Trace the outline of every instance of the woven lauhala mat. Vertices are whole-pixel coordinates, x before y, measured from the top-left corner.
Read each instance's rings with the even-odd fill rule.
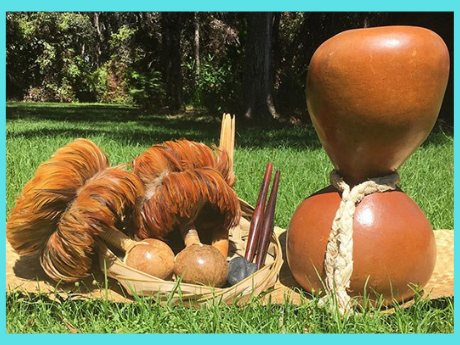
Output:
[[[90,298],[101,298],[116,302],[129,302],[133,299],[127,294],[116,280],[110,278],[106,279],[96,265],[92,271],[93,275],[77,284],[57,284],[46,276],[40,266],[38,258],[19,257],[12,249],[10,245],[6,240],[6,292],[19,291],[30,293],[46,293],[52,298],[58,295],[63,298],[83,299]],[[432,299],[450,296],[454,296],[454,230],[434,230],[437,246],[437,259],[435,268],[432,276],[424,290],[424,294]],[[283,254],[284,262],[280,271],[279,278],[270,295],[272,303],[283,303],[287,297],[294,303],[300,303],[301,298],[298,292],[300,288],[294,279],[290,271],[285,258],[285,239],[286,233],[283,229],[275,228],[277,234],[283,247]]]
[[[437,258],[433,274],[423,291],[423,295],[433,299],[454,296],[454,230],[434,230],[437,247]],[[301,298],[299,292],[301,288],[294,279],[287,263],[285,249],[286,237],[286,233],[284,230],[278,233],[279,239],[282,246],[284,262],[281,268],[278,280],[271,295],[272,301],[281,302],[287,298],[296,304],[300,304]]]

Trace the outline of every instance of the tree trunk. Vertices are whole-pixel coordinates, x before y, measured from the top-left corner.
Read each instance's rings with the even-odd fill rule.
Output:
[[[273,21],[272,44],[272,49],[273,53],[272,57],[273,63],[273,77],[275,81],[276,79],[276,73],[281,67],[281,52],[282,50],[280,46],[280,32],[279,32],[281,17],[281,12],[275,12],[274,15]]]
[[[199,12],[195,12],[194,15],[194,44],[195,66],[195,89],[199,88],[198,87],[200,75],[200,25]]]
[[[244,115],[246,118],[260,121],[270,121],[278,117],[273,100],[273,80],[274,76],[273,65],[272,38],[273,32],[273,22],[274,16],[273,12],[265,12],[261,13],[247,13],[248,33],[246,47],[246,63],[244,89]]]
[[[174,12],[162,12],[162,53],[163,77],[166,87],[166,95],[168,107],[171,112],[179,112],[185,110],[182,87],[183,85],[181,67],[181,40],[180,40],[183,17],[182,13]]]
[[[96,49],[96,58],[95,56],[96,67],[99,68],[100,66],[100,59],[102,52],[101,46],[103,41],[104,41],[104,37],[101,31],[100,25],[99,22],[99,18],[100,12],[94,12],[93,15],[93,20],[95,28],[97,33],[96,44],[95,51]]]

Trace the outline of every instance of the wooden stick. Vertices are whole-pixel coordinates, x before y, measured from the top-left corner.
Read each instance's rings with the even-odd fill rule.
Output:
[[[193,224],[188,224],[180,229],[184,242],[185,246],[188,247],[194,244],[201,244],[201,242],[198,233]]]
[[[110,229],[102,232],[99,236],[109,244],[122,251],[127,253],[140,242],[135,241],[130,238],[124,233],[117,229]]]
[[[224,113],[222,117],[221,127],[219,147],[222,151],[224,148],[224,144],[226,137],[227,118],[227,114]]]
[[[229,156],[231,164],[231,168],[233,172],[234,155],[235,137],[235,116],[234,116],[232,117],[231,118],[231,144],[229,150]]]
[[[255,208],[251,221],[245,255],[246,260],[252,262],[257,249],[257,243],[259,242],[259,238],[260,230],[262,226],[265,212],[266,197],[267,197],[269,185],[272,173],[273,165],[270,161],[266,167],[265,173],[259,193],[258,199]]]
[[[230,114],[223,114],[221,125],[221,131],[220,136],[219,149],[228,151],[226,152],[233,157],[234,136],[235,133],[234,128],[235,121]]]
[[[264,217],[264,221],[261,230],[260,238],[258,246],[258,251],[256,261],[259,269],[263,267],[267,253],[270,237],[272,232],[274,228],[274,218],[276,201],[279,183],[280,176],[280,172],[278,169],[275,174],[274,180],[272,188],[266,209]]]
[[[228,156],[229,162],[229,168],[230,172],[229,177],[229,183],[233,186],[235,180],[234,169],[233,171],[234,157],[235,133],[235,116],[228,114],[223,114],[221,126],[221,131],[220,138],[219,149],[226,152]]]

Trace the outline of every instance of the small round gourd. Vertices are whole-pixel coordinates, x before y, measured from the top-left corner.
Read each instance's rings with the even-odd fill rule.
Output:
[[[174,267],[174,254],[170,247],[167,244],[160,240],[149,238],[142,240],[142,242],[133,247],[127,254],[124,261],[125,261],[126,265],[161,279],[167,280],[171,281]]]
[[[220,287],[224,285],[226,281],[228,273],[228,264],[226,258],[215,248],[209,245],[201,244],[194,244],[187,247],[178,254],[175,259],[174,272],[176,276],[181,277],[182,281],[186,283],[199,284],[216,287]]]

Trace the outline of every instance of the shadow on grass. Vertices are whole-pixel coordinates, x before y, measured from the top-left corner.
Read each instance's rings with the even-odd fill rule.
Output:
[[[217,144],[220,131],[220,116],[197,113],[189,113],[177,115],[169,115],[155,114],[138,108],[122,106],[90,104],[8,103],[6,107],[6,120],[12,122],[16,120],[26,120],[31,122],[50,121],[52,125],[45,124],[31,129],[25,129],[17,133],[7,133],[7,139],[19,136],[24,138],[31,139],[47,136],[55,137],[62,136],[72,138],[104,135],[118,141],[134,143],[145,145],[183,138],[191,140]],[[236,144],[240,147],[257,148],[292,147],[300,149],[311,148],[309,149],[322,148],[319,140],[311,125],[271,124],[258,125],[237,120]],[[54,123],[59,123],[59,128],[53,128]]]
[[[140,109],[132,107],[115,105],[83,104],[42,103],[16,102],[11,102],[6,105],[6,120],[21,119],[42,120],[81,122],[94,121],[114,121],[118,122],[135,121],[145,112]]]
[[[220,130],[220,116],[215,116],[205,113],[193,112],[177,115],[155,114],[149,111],[134,107],[115,105],[91,104],[30,103],[29,103],[13,102],[6,105],[6,121],[23,120],[29,120],[30,122],[49,121],[62,124],[57,128],[46,127],[35,129],[27,129],[18,133],[7,133],[7,138],[13,138],[19,136],[31,139],[47,136],[63,136],[71,138],[104,135],[121,142],[137,143],[144,146],[169,140],[185,138],[206,143],[217,143]],[[286,123],[266,123],[260,124],[248,123],[237,119],[236,145],[243,148],[266,148],[287,147],[297,149],[317,149],[322,147],[316,133],[310,124],[294,125]],[[422,146],[445,144],[445,137],[453,138],[453,128],[443,123],[438,123]],[[92,128],[84,128],[92,125]]]

